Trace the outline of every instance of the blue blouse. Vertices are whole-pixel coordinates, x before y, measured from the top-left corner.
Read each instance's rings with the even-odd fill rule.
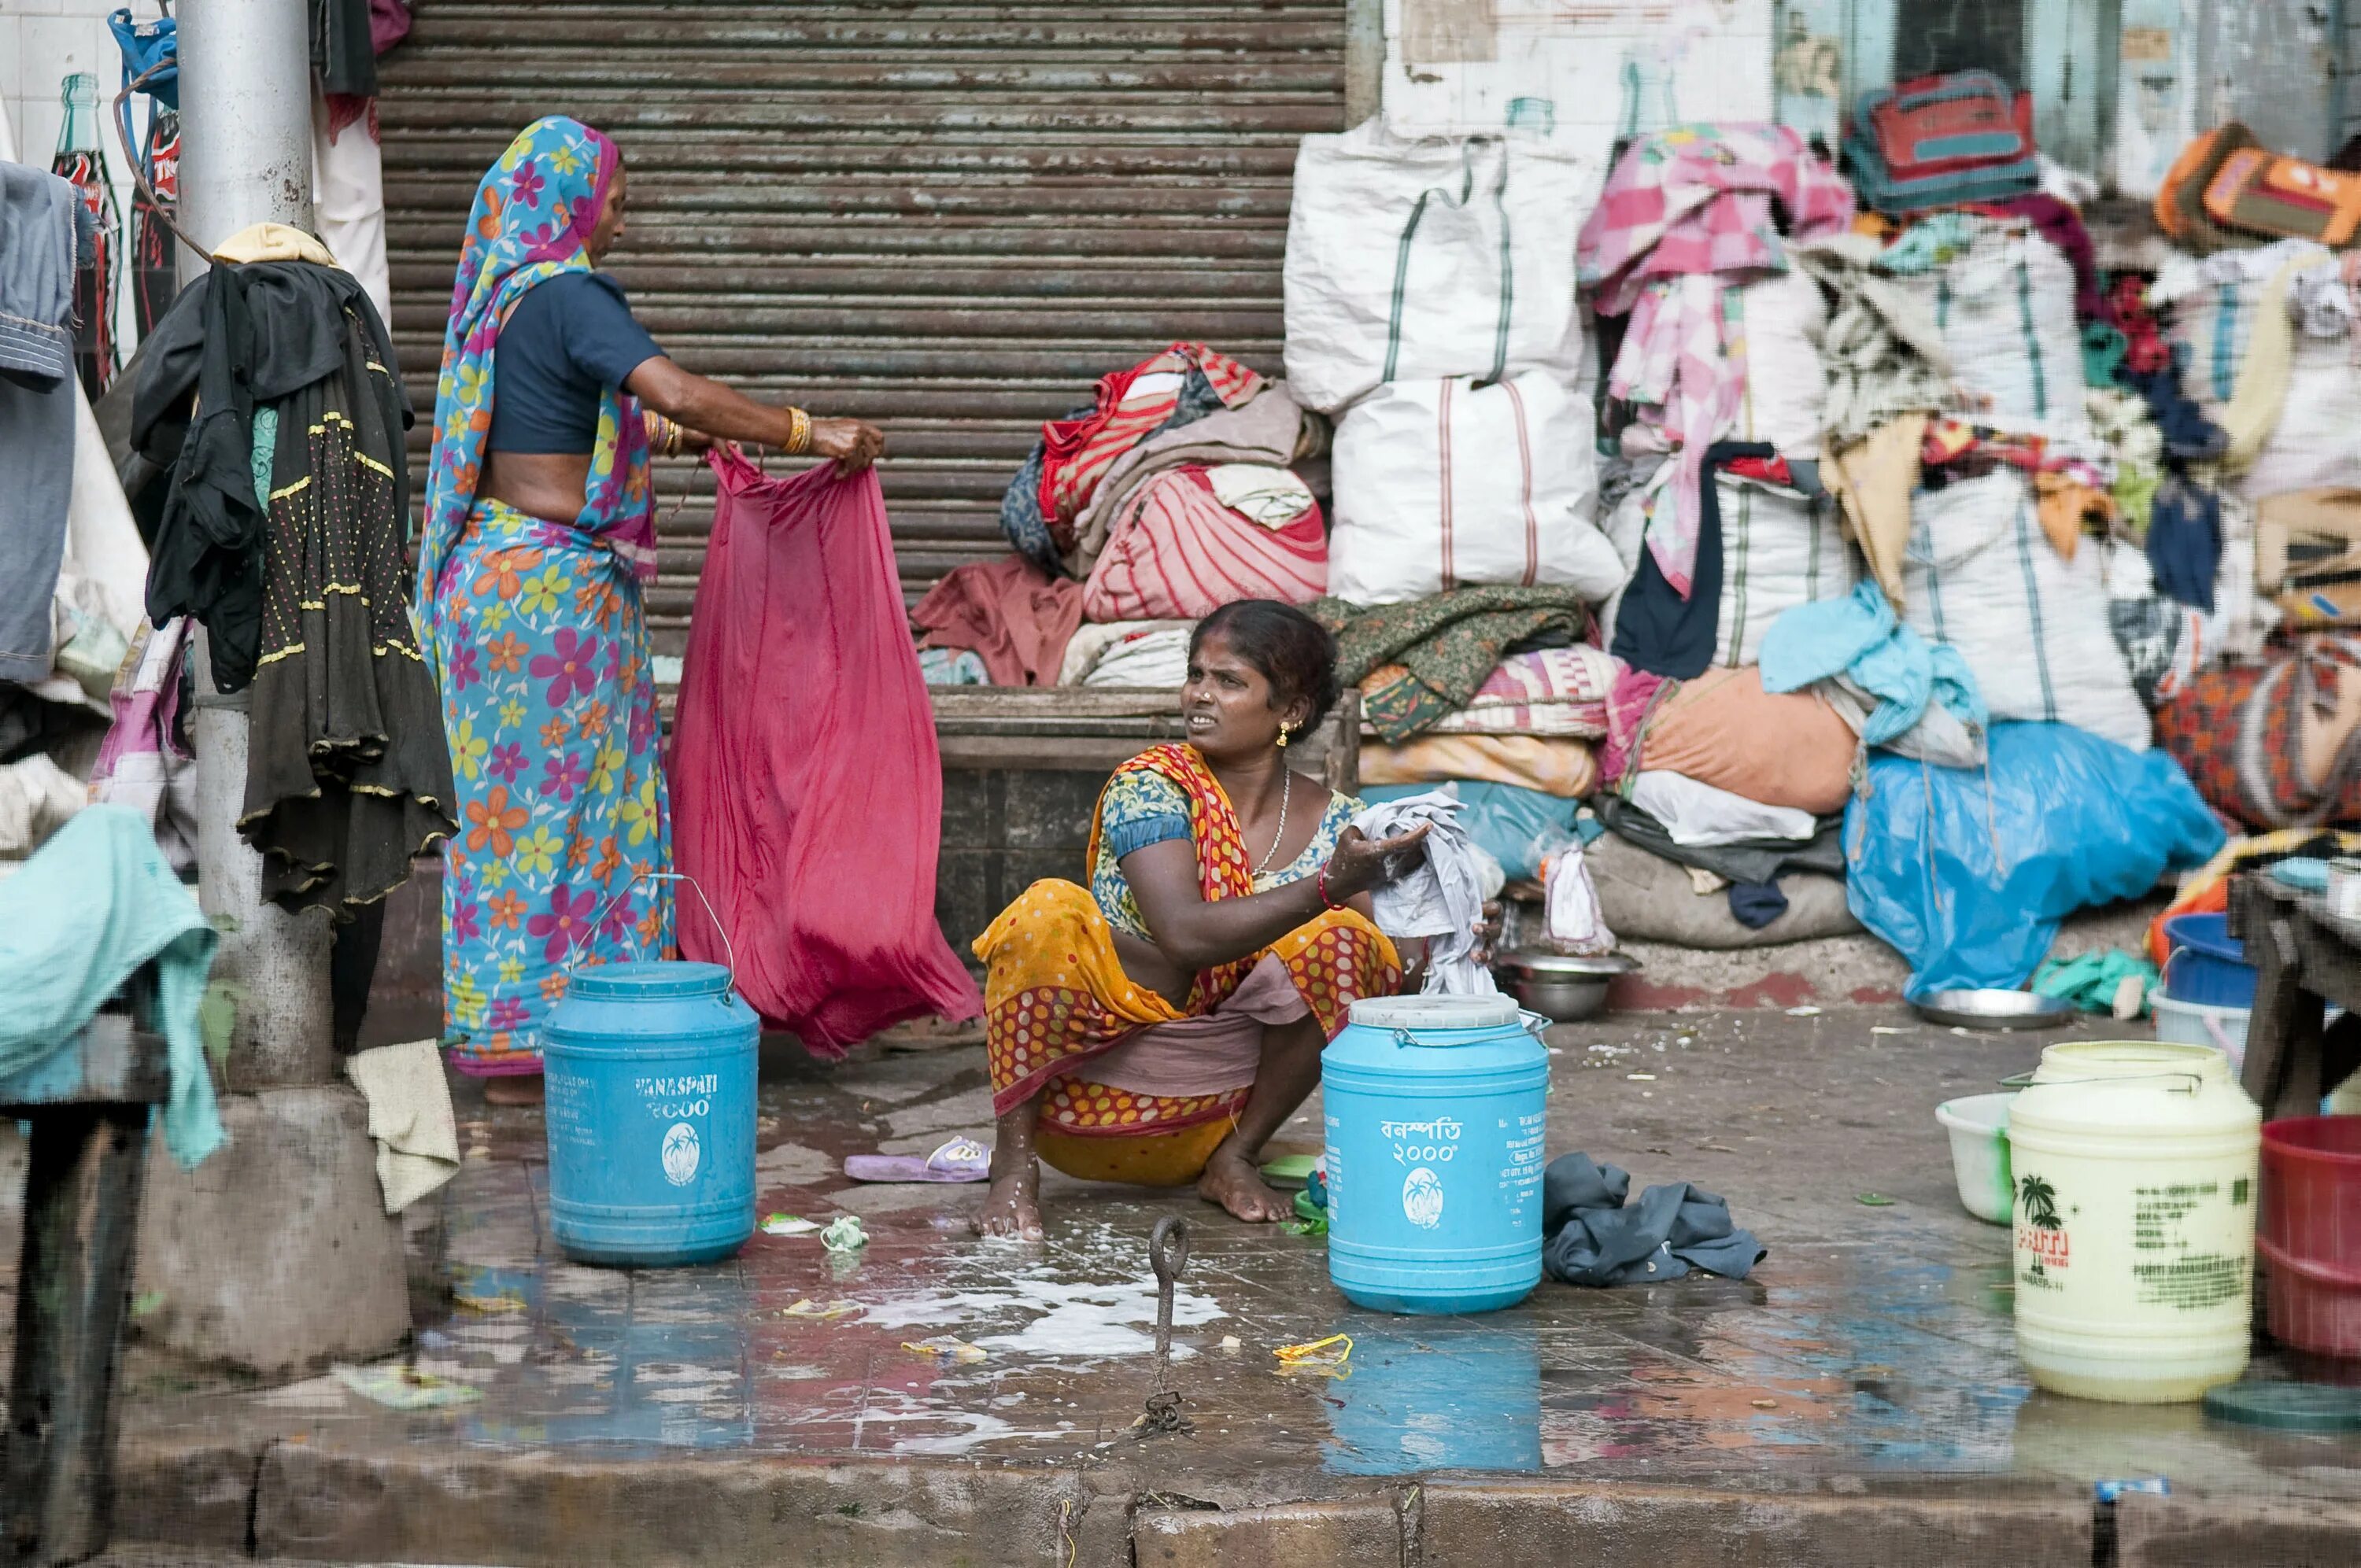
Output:
[[[1123,858],[1158,841],[1191,839],[1190,804],[1184,790],[1160,774],[1142,770],[1120,774],[1104,792],[1099,809],[1099,852],[1091,872],[1091,894],[1114,929],[1146,940],[1151,937],[1120,862]],[[1332,792],[1312,839],[1292,861],[1255,878],[1255,892],[1263,892],[1315,875],[1333,853],[1341,833],[1364,808],[1359,799]]]

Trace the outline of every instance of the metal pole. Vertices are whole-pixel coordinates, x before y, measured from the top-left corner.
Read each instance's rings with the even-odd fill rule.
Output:
[[[201,906],[222,934],[214,972],[216,992],[234,1012],[226,1078],[233,1090],[327,1083],[335,1078],[329,982],[331,934],[322,915],[291,916],[261,898],[262,860],[237,834],[248,769],[246,693],[220,695],[211,685],[209,655],[201,634],[194,652],[198,688],[191,727],[195,753]],[[307,0],[184,0],[178,12],[182,138],[179,220],[192,238],[213,247],[257,222],[276,221],[309,230],[313,222],[312,124]],[[179,265],[184,281],[204,273],[210,261],[181,247]]]

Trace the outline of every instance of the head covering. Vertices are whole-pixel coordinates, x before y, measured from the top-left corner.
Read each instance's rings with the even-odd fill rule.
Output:
[[[420,549],[417,604],[429,615],[441,567],[462,533],[476,496],[494,398],[494,348],[503,323],[528,289],[555,277],[592,269],[587,247],[621,159],[611,139],[574,119],[552,115],[522,131],[485,175],[476,194],[455,286],[435,403],[435,429]],[[629,560],[642,582],[654,576],[654,531],[646,442],[637,400],[611,388],[602,397],[584,506],[575,523]]]

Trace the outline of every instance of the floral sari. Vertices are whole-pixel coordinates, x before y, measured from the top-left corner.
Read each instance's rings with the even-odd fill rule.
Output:
[[[995,1114],[1004,1114],[1042,1092],[1041,1126],[1047,1134],[1094,1139],[1145,1137],[1235,1119],[1251,1089],[1179,1096],[1137,1093],[1084,1077],[1085,1065],[1155,1027],[1205,1017],[1234,997],[1265,961],[1274,959],[1325,1035],[1332,1037],[1345,1025],[1352,1001],[1393,991],[1401,969],[1393,946],[1367,918],[1346,908],[1325,912],[1261,951],[1198,974],[1183,1007],[1136,983],[1125,973],[1115,949],[1113,929],[1090,891],[1075,883],[1048,879],[1034,884],[1001,915],[974,945],[988,970],[985,996],[987,1045]],[[1151,749],[1117,771],[1156,773],[1180,787],[1188,800],[1202,894],[1208,902],[1254,892],[1248,856],[1232,804],[1194,747],[1170,743]],[[1104,817],[1093,827],[1088,862],[1096,865]]]
[[[567,965],[663,957],[672,938],[669,884],[634,879],[669,869],[667,812],[652,658],[641,607],[641,585],[654,575],[653,527],[645,438],[636,400],[611,388],[602,399],[583,511],[569,524],[538,519],[477,494],[494,398],[496,346],[501,325],[527,291],[548,279],[590,269],[586,247],[620,159],[611,140],[572,119],[552,116],[522,131],[479,183],[458,271],[442,365],[415,602],[427,659],[440,684],[461,828],[446,845],[443,929],[446,1036],[458,1069],[483,1076],[539,1070],[539,1023],[564,992]]]

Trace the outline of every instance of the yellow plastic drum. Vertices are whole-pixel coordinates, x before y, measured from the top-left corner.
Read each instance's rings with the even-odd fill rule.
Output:
[[[2238,1378],[2248,1360],[2260,1113],[2232,1076],[2224,1052],[2211,1047],[2141,1042],[2076,1042],[2049,1047],[2031,1083],[2011,1106],[2010,1135],[2014,1178],[2015,1317],[2019,1353],[2037,1385],[2066,1395],[2119,1402],[2160,1403],[2198,1399],[2208,1387]]]

